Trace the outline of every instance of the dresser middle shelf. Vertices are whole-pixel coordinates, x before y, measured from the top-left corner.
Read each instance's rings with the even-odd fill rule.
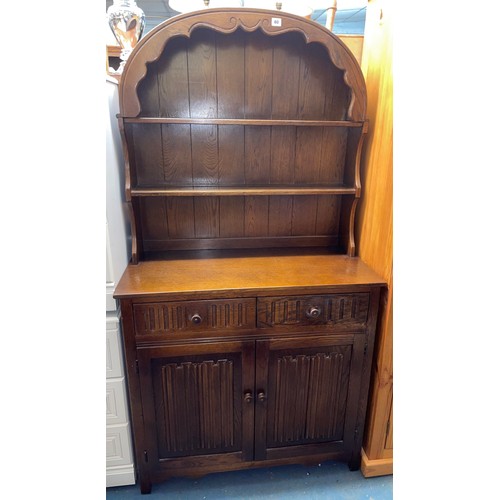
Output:
[[[180,186],[156,187],[138,187],[129,189],[131,196],[138,197],[164,196],[177,197],[208,196],[252,196],[307,195],[335,195],[356,194],[356,188],[344,185],[311,185],[307,186],[291,185],[262,185],[224,186],[208,185],[206,186]]]

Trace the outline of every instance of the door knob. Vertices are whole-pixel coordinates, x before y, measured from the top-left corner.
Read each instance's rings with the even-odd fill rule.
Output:
[[[251,391],[246,391],[244,394],[244,399],[245,403],[251,403],[253,399],[253,396]]]
[[[264,402],[266,399],[266,395],[264,391],[259,391],[258,396],[257,396],[259,401],[262,402]]]

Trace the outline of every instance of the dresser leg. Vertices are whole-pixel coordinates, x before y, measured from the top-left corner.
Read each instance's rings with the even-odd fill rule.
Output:
[[[152,483],[149,481],[143,481],[141,480],[140,484],[141,494],[150,494],[152,490]]]
[[[350,471],[356,471],[360,469],[361,461],[361,455],[359,454],[353,454],[350,459],[348,463],[348,468],[349,466]]]

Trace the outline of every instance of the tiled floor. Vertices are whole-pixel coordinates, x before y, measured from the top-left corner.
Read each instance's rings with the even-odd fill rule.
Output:
[[[120,500],[168,498],[170,500],[197,500],[242,499],[246,500],[269,499],[284,499],[288,500],[301,499],[315,500],[319,499],[338,500],[393,500],[393,479],[391,475],[371,478],[364,478],[360,471],[351,472],[345,463],[325,462],[314,466],[305,466],[295,465],[212,474],[197,479],[175,478],[153,486],[152,493],[146,496],[141,495],[139,485],[108,488],[106,498],[110,500]]]

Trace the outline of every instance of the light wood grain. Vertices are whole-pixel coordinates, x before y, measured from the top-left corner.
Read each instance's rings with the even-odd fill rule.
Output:
[[[343,34],[338,36],[347,46],[351,51],[360,65],[361,65],[362,59],[364,39],[364,35],[357,35]]]
[[[389,449],[388,434],[393,431],[390,420],[392,412],[392,330],[393,276],[392,272],[393,250],[393,232],[392,228],[393,214],[393,174],[392,147],[393,143],[392,46],[392,37],[390,8],[384,4],[383,23],[380,22],[381,1],[374,0],[368,4],[362,68],[366,78],[368,98],[368,114],[370,125],[362,168],[362,177],[363,195],[360,202],[358,223],[356,228],[359,235],[359,257],[387,280],[387,290],[382,295],[383,299],[379,326],[374,375],[372,380],[371,397],[364,448],[368,460],[392,459],[392,442]],[[386,475],[388,461],[379,470]],[[370,469],[370,475],[375,475],[376,469]]]
[[[389,475],[393,474],[393,458],[384,458],[372,460],[368,459],[363,449],[362,450],[361,467],[361,471],[364,477],[373,477],[385,475]]]

